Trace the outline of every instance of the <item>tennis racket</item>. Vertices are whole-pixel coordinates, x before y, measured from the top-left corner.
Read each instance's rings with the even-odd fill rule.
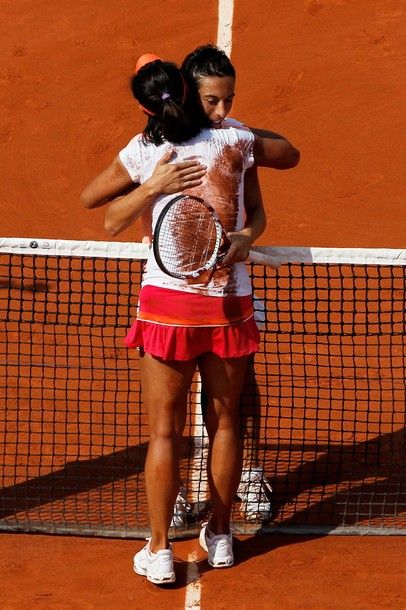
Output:
[[[182,194],[177,196],[165,205],[157,220],[153,238],[153,251],[157,264],[164,273],[176,278],[198,277],[202,272],[212,269],[226,254],[231,243],[225,231],[215,210],[201,198]],[[274,257],[265,255],[255,250],[250,250],[249,259],[254,262],[275,267],[280,266]]]
[[[187,195],[179,195],[171,200],[164,208],[158,217],[153,238],[153,250],[158,266],[168,275],[178,278],[196,277],[203,272],[213,268],[220,259],[225,255],[230,242],[214,209],[201,198]]]

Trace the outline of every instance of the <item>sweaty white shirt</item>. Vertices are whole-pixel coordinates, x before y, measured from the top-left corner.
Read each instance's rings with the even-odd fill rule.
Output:
[[[143,142],[141,134],[136,135],[118,155],[134,183],[142,183],[151,177],[157,163],[169,148],[176,153],[171,161],[176,163],[185,160],[196,159],[207,166],[207,172],[200,186],[184,192],[204,199],[215,209],[225,230],[236,231],[243,228],[245,219],[244,208],[244,171],[254,164],[253,149],[254,136],[250,130],[240,123],[231,119],[226,119],[220,128],[210,128],[202,130],[197,136],[182,144],[165,143],[159,146]],[[244,262],[237,263],[229,267],[219,267],[203,273],[197,278],[178,279],[165,274],[157,265],[151,247],[142,284],[214,296],[243,296],[251,294],[251,282]],[[154,230],[158,216],[164,207],[176,194],[159,196],[152,205],[152,230]]]

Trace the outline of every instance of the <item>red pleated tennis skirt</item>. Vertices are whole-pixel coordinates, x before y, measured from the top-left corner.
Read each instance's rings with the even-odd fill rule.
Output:
[[[141,348],[147,353],[164,360],[179,360],[184,361],[193,359],[204,353],[211,352],[222,358],[234,358],[252,354],[258,350],[260,335],[252,313],[252,297],[211,297],[150,286],[146,286],[141,290],[138,316],[125,338],[125,345],[129,348]],[[164,323],[158,322],[162,318]]]

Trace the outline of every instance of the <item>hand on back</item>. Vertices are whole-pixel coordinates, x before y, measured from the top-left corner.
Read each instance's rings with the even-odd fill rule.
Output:
[[[156,190],[164,194],[171,194],[183,192],[187,189],[193,188],[200,185],[206,172],[206,166],[202,164],[197,160],[192,159],[175,163],[169,163],[174,154],[174,150],[168,150],[161,158],[158,162],[152,175],[149,180]]]

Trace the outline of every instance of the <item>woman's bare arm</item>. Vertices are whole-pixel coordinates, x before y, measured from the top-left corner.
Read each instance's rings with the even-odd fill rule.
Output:
[[[112,200],[107,210],[105,218],[105,230],[114,237],[128,227],[142,215],[148,214],[149,207],[160,194],[173,194],[200,185],[206,170],[205,166],[194,160],[177,163],[168,163],[173,155],[173,151],[168,151],[158,162],[151,177],[136,189],[123,196],[119,196]]]
[[[249,254],[250,247],[265,230],[267,223],[257,172],[257,168],[254,166],[246,171],[244,181],[244,201],[246,217],[244,228],[242,230],[228,233],[231,243],[230,247],[227,254],[222,261],[222,265],[229,265],[233,263],[246,260]]]
[[[106,212],[104,226],[106,231],[109,235],[114,236],[118,234],[133,224],[147,209],[155,200],[160,193],[149,181],[147,181],[136,188],[130,193],[126,195],[118,197],[110,202]]]
[[[255,135],[254,150],[255,165],[259,166],[268,167],[281,170],[293,168],[299,163],[300,157],[300,152],[285,138],[277,133],[261,129],[254,128],[250,128]]]
[[[89,209],[100,207],[119,196],[127,193],[129,189],[134,188],[134,183],[118,157],[116,157],[111,164],[96,177],[82,192],[80,197],[82,205]]]

